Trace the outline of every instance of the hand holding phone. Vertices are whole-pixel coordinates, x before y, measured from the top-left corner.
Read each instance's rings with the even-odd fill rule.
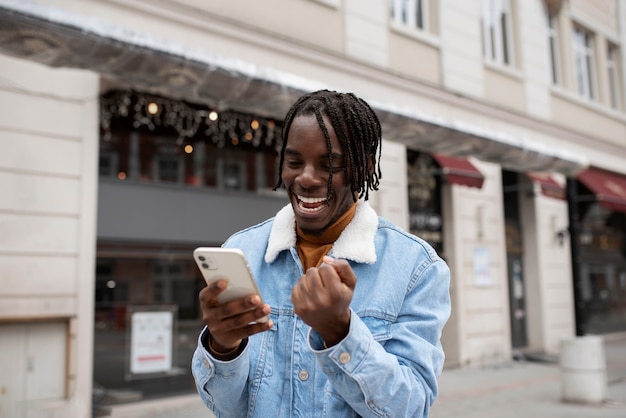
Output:
[[[218,302],[224,303],[243,298],[255,294],[262,298],[253,277],[244,254],[241,250],[233,248],[211,247],[200,247],[195,249],[193,253],[194,259],[200,270],[207,284],[210,285],[221,279],[227,281],[228,285],[217,297]],[[265,322],[270,318],[264,317],[257,322]]]

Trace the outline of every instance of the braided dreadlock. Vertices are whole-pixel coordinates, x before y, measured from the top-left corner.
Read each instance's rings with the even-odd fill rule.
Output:
[[[381,144],[381,127],[378,117],[367,103],[352,93],[342,93],[326,90],[320,90],[304,95],[298,99],[286,114],[282,134],[282,144],[279,163],[279,178],[274,191],[283,185],[281,175],[283,167],[285,150],[290,127],[296,116],[303,116],[314,115],[326,140],[329,158],[329,164],[332,168],[332,148],[327,126],[323,121],[324,115],[329,119],[343,150],[343,164],[350,169],[349,178],[354,201],[362,197],[367,201],[369,197],[369,190],[378,190],[379,182],[382,177],[380,166]],[[332,169],[329,174],[327,199],[329,199],[333,176]]]

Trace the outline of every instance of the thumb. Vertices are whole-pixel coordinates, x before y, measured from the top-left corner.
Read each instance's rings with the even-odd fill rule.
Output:
[[[336,259],[329,256],[324,256],[323,263],[333,267],[343,283],[351,289],[354,290],[356,283],[357,279],[355,274],[347,260],[340,259]]]

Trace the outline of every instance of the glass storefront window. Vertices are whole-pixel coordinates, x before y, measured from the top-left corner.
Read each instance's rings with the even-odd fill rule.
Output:
[[[94,358],[94,381],[97,386],[106,389],[105,402],[112,403],[190,392],[196,390],[190,372],[190,362],[202,324],[200,320],[198,294],[205,284],[190,255],[195,246],[143,246],[99,243],[96,266]],[[129,374],[129,339],[130,327],[129,314],[134,307],[174,308],[176,325],[173,334],[173,355],[172,368],[168,372],[141,376]]]
[[[179,238],[157,242],[145,242],[140,238],[103,238],[99,236],[96,259],[94,356],[94,387],[104,394],[99,403],[118,403],[195,392],[195,385],[191,376],[190,363],[202,326],[198,295],[205,283],[192,257],[192,251],[200,244],[193,242],[181,242]],[[202,106],[134,92],[118,91],[101,96],[101,128],[99,170],[100,180],[132,184],[135,191],[154,187],[208,189],[220,191],[265,194],[274,187],[277,177],[277,152],[281,126],[270,119],[229,111],[218,112]],[[174,321],[162,356],[172,360],[158,370],[138,367],[140,357],[133,354],[137,333],[132,327],[163,316],[157,314],[169,312]],[[159,357],[147,352],[153,348],[144,343],[141,359]],[[204,242],[201,244],[219,246],[221,242]],[[214,199],[220,199],[220,193],[209,193]]]
[[[100,177],[132,182],[146,182],[161,184],[263,193],[273,188],[277,178],[277,151],[281,125],[272,120],[241,113],[229,111],[218,113],[204,107],[157,97],[128,92],[112,92],[103,97],[101,115],[102,135],[100,143]],[[186,118],[186,125],[175,122],[182,117]]]
[[[578,308],[584,323],[583,328],[586,334],[604,334],[608,333],[626,331],[626,244],[625,240],[626,224],[626,214],[608,209],[596,202],[580,204],[581,220],[576,244],[579,248],[580,260],[578,264],[579,272],[579,295]]]
[[[442,219],[441,214],[441,182],[438,167],[430,155],[407,149],[407,172],[409,215],[409,229],[411,233],[422,238],[431,244],[439,254],[443,255]]]
[[[149,182],[155,184],[179,185],[185,187],[204,187],[216,189],[255,192],[267,191],[273,187],[277,178],[276,165],[276,153],[272,150],[261,151],[244,145],[220,148],[212,144],[197,140],[176,146],[174,140],[133,132],[116,132],[108,142],[102,142],[100,149],[99,173],[101,178],[117,179],[129,182]],[[265,175],[257,176],[259,172]]]

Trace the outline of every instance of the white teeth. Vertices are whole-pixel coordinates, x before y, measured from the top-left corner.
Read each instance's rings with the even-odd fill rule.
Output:
[[[325,208],[322,206],[315,208],[307,208],[302,205],[302,203],[300,203],[299,206],[300,210],[304,212],[313,213],[320,211]]]
[[[321,198],[311,198],[300,196],[298,195],[297,197],[301,202],[311,204],[319,203],[325,201],[326,199],[325,197]]]
[[[304,197],[297,194],[298,204],[299,208],[304,212],[313,213],[321,211],[325,208],[325,205],[321,205],[311,208],[303,206],[306,204],[310,205],[313,204],[318,204],[326,201],[326,197],[314,198]]]

